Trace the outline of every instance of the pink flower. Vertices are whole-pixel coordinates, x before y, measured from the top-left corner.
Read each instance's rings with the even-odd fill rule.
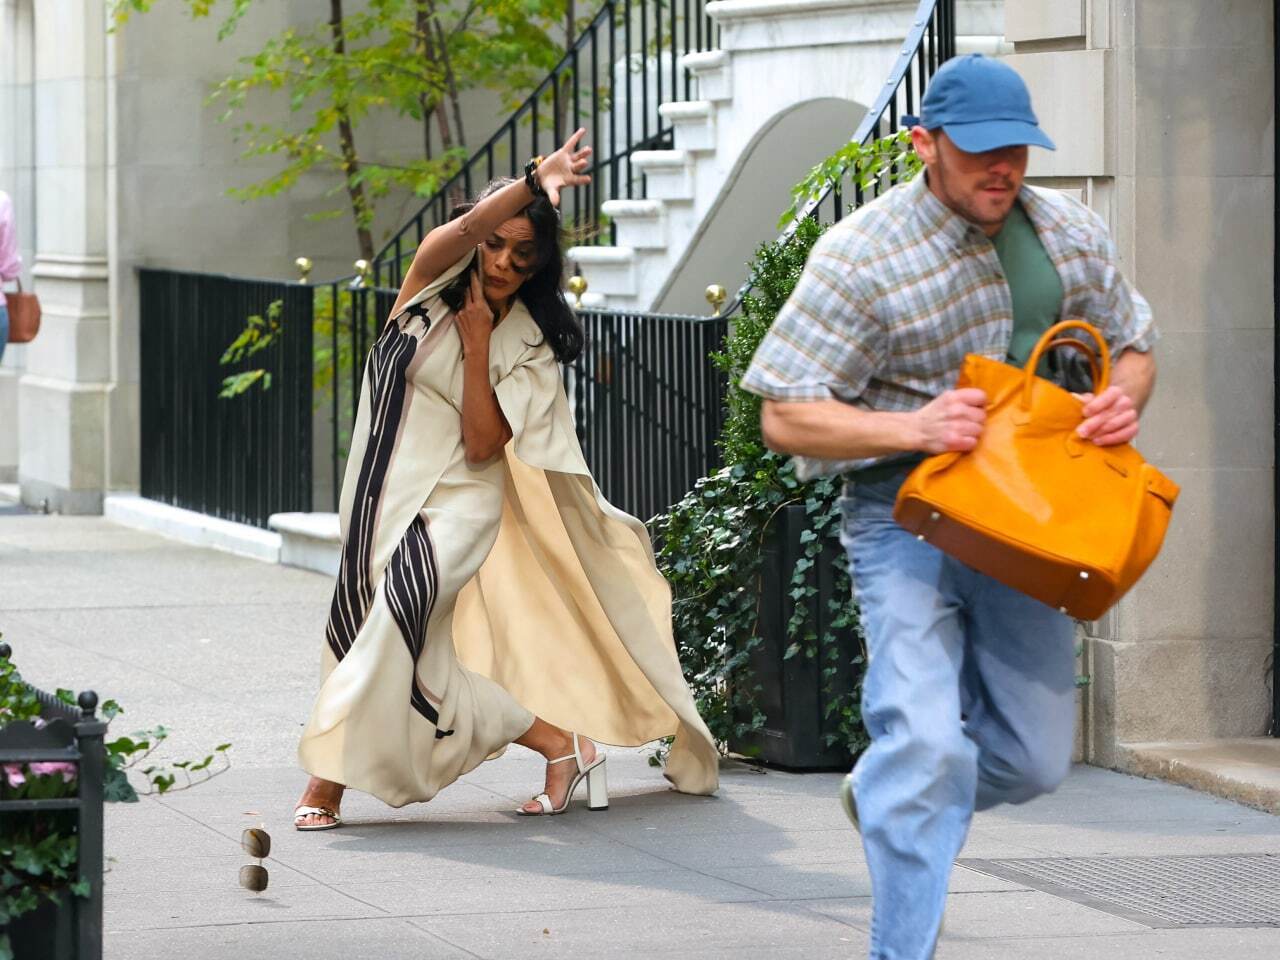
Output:
[[[18,788],[24,785],[29,777],[42,776],[61,775],[64,783],[69,784],[75,781],[77,774],[77,766],[74,762],[59,761],[35,762],[25,765],[21,763],[7,763],[0,765],[10,787]]]
[[[71,783],[77,778],[77,765],[73,762],[63,762],[33,762],[28,765],[29,774],[35,776],[43,776],[61,774],[64,783]]]

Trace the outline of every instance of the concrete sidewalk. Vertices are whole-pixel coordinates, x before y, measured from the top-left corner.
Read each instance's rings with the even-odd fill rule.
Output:
[[[226,740],[234,743],[232,770],[195,790],[108,809],[106,943],[111,960],[237,958],[590,958],[609,957],[864,958],[871,890],[861,851],[835,800],[836,775],[794,775],[727,764],[718,798],[673,794],[641,750],[610,753],[611,810],[538,820],[518,818],[510,811],[541,785],[541,762],[518,747],[427,803],[394,811],[358,794],[344,802],[347,826],[328,833],[298,834],[288,816],[306,777],[293,766],[293,750],[312,695],[331,584],[325,577],[176,544],[96,519],[0,515],[0,626],[25,677],[42,686],[91,687],[126,706],[114,734],[160,723],[173,728],[171,755],[188,756]],[[1101,858],[1139,870],[1148,858],[1272,854],[1240,862],[1245,868],[1280,863],[1280,819],[1178,787],[1081,767],[1053,797],[978,816],[962,860],[1072,863],[1057,858]],[[1072,899],[960,865],[955,871],[939,960],[978,958],[1268,958],[1280,956],[1280,929],[1273,927],[1160,927],[1156,918],[1085,897]],[[256,896],[237,887],[240,829],[263,822],[274,838],[268,891]],[[1275,884],[1255,897],[1280,910]],[[1164,873],[1188,860],[1155,862]]]

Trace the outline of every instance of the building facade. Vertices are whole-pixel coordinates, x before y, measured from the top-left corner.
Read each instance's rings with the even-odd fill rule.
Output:
[[[1128,274],[1153,305],[1163,337],[1158,345],[1159,383],[1138,444],[1183,490],[1164,552],[1143,582],[1091,632],[1085,646],[1084,755],[1102,766],[1126,767],[1135,743],[1263,736],[1272,722],[1275,524],[1275,3],[1269,0],[983,0],[964,4],[972,15],[999,25],[1009,62],[1028,79],[1043,125],[1060,145],[1056,153],[1033,151],[1031,181],[1073,192],[1109,222]],[[30,279],[45,305],[45,327],[36,343],[7,355],[0,377],[0,477],[20,481],[23,501],[66,512],[95,512],[107,491],[137,488],[137,266],[152,265],[260,276],[291,276],[293,257],[306,254],[329,276],[349,270],[349,226],[308,222],[304,214],[328,205],[319,182],[287,197],[241,206],[225,197],[226,188],[253,178],[253,167],[200,102],[228,59],[203,30],[160,8],[122,34],[109,35],[102,0],[0,0],[0,186],[14,196]],[[829,0],[722,0],[714,5],[746,18],[809,17],[815,30],[836,6]],[[262,5],[244,38],[281,26],[299,4]],[[887,4],[847,0],[840,15],[881,8]],[[714,216],[733,218],[733,204],[720,204]]]

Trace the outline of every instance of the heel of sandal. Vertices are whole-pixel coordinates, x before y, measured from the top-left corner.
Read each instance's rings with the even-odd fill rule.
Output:
[[[588,807],[589,811],[603,811],[608,809],[609,805],[606,764],[603,758],[599,764],[593,767],[587,774]]]

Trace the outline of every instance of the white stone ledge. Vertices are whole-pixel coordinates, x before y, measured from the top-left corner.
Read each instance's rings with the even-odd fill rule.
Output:
[[[700,51],[684,54],[680,59],[681,66],[695,74],[700,74],[725,68],[729,63],[729,56],[724,50],[711,50],[709,51]]]
[[[602,212],[614,219],[635,218],[639,219],[661,217],[663,210],[663,205],[657,201],[646,199],[619,199],[606,201],[601,206]]]
[[[581,246],[571,248],[566,255],[568,259],[585,264],[608,266],[628,266],[636,259],[634,250],[624,247],[600,246]]]
[[[31,270],[32,278],[108,281],[110,275],[108,260],[98,257],[69,256],[38,254]]]
[[[292,512],[272,515],[269,519],[269,527],[281,535],[280,563],[333,576],[337,575],[341,560],[341,539],[339,516],[335,513],[312,513]]]
[[[68,393],[105,393],[111,390],[114,385],[107,382],[81,382],[49,377],[24,372],[19,381],[20,389],[40,389]]]
[[[716,0],[706,5],[706,12],[721,26],[720,47],[726,51],[768,51],[840,44],[900,44],[910,32],[917,3],[913,0],[768,0]]]
[[[644,151],[635,151],[631,157],[631,164],[643,170],[658,169],[684,168],[689,165],[690,159],[685,151],[677,149],[670,150]]]
[[[104,498],[103,515],[109,520],[120,525],[155,533],[185,543],[224,551],[270,563],[280,563],[281,534],[247,525],[212,517],[131,494],[110,494]]]
[[[713,106],[711,102],[704,100],[694,100],[692,101],[672,101],[664,103],[659,106],[658,111],[662,116],[673,123],[685,121],[689,122],[705,120],[711,117],[713,110]]]
[[[914,8],[917,4],[908,2],[888,0],[713,0],[706,4],[706,14],[721,23],[744,19],[851,11],[866,13],[869,8]]]

